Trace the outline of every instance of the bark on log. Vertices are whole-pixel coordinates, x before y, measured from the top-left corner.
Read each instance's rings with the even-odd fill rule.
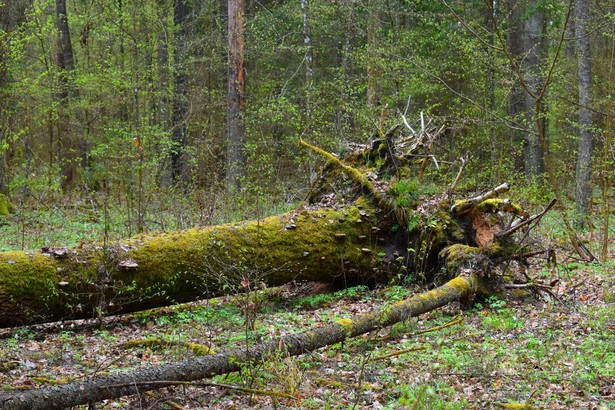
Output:
[[[328,163],[309,197],[319,205],[304,204],[294,212],[257,221],[194,229],[181,232],[139,236],[113,246],[94,246],[79,248],[44,248],[40,251],[0,253],[0,327],[128,312],[215,296],[241,290],[258,282],[273,286],[297,280],[332,281],[336,278],[343,283],[369,283],[387,279],[392,275],[410,273],[424,279],[443,270],[448,274],[440,280],[453,278],[480,253],[493,260],[514,252],[516,247],[502,246],[508,237],[499,239],[494,236],[503,229],[498,213],[504,211],[525,217],[523,210],[510,202],[492,197],[509,189],[507,184],[472,199],[458,202],[452,209],[447,194],[427,196],[421,194],[420,185],[410,177],[389,177],[399,164],[392,149],[393,137],[388,132],[384,139],[348,156],[346,164],[327,152],[304,142],[300,142],[327,159]],[[449,259],[454,263],[446,269],[441,269]]]
[[[32,390],[0,393],[0,408],[13,410],[24,409],[51,409],[68,407],[145,392],[175,384],[181,381],[191,381],[240,370],[245,363],[266,361],[271,357],[277,357],[281,354],[291,356],[302,354],[326,346],[415,317],[452,302],[471,299],[482,283],[474,275],[467,277],[456,277],[438,288],[410,298],[372,313],[339,320],[333,323],[297,334],[290,335],[251,347],[234,349],[228,352],[196,357],[184,361],[122,373],[94,377],[89,379],[75,381],[66,385],[47,387]]]
[[[224,294],[223,286],[238,287],[243,280],[258,278],[271,287],[295,280],[332,281],[337,276],[349,280],[360,278],[365,281],[376,275],[378,261],[374,257],[382,250],[377,241],[381,226],[370,201],[361,199],[353,205],[340,210],[331,209],[301,210],[257,221],[236,223],[149,236],[138,236],[112,247],[50,248],[28,252],[17,251],[0,253],[0,327],[71,318],[91,317],[100,309],[110,313],[128,312]]]

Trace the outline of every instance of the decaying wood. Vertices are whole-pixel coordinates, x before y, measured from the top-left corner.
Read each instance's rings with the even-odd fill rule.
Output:
[[[393,127],[382,137],[341,159],[309,143],[300,143],[328,160],[310,195],[311,202],[290,213],[258,221],[230,224],[175,233],[137,237],[107,249],[46,249],[42,251],[0,253],[0,325],[80,315],[74,309],[79,307],[84,315],[102,306],[109,311],[123,311],[219,294],[221,281],[233,282],[235,289],[250,289],[261,281],[270,286],[298,279],[331,281],[336,276],[345,280],[386,280],[393,274],[404,272],[445,284],[435,289],[371,313],[344,319],[299,333],[274,339],[269,342],[153,367],[73,381],[67,385],[0,393],[0,407],[11,409],[42,409],[68,407],[139,393],[240,370],[244,366],[265,361],[272,357],[299,355],[414,317],[454,301],[466,304],[497,275],[496,265],[519,256],[517,246],[510,234],[497,236],[507,229],[502,214],[506,212],[526,220],[530,216],[519,206],[496,196],[508,190],[508,183],[452,206],[447,192],[428,198],[413,192],[413,184],[406,184],[407,198],[395,197],[391,186],[405,177],[398,168],[409,157],[425,159],[414,151],[426,142],[414,137],[403,140],[412,147],[404,152],[393,146],[399,127]],[[434,135],[422,132],[428,144]],[[383,181],[383,175],[394,176],[395,181]],[[428,128],[422,117],[421,130]]]
[[[480,195],[464,201],[460,201],[452,206],[451,211],[454,215],[459,216],[469,211],[477,205],[483,202],[509,190],[509,183],[504,183],[493,189]]]
[[[176,384],[180,381],[198,380],[239,370],[250,363],[259,363],[280,355],[293,356],[313,351],[319,348],[342,342],[347,339],[406,320],[455,301],[471,299],[481,285],[480,280],[473,276],[455,278],[435,289],[412,297],[389,307],[371,313],[344,319],[299,333],[285,336],[265,343],[235,349],[227,352],[204,356],[199,356],[183,361],[126,372],[77,380],[65,385],[45,387],[31,390],[0,393],[0,408],[14,410],[22,409],[26,410],[63,408],[136,394]]]
[[[154,235],[142,235],[109,247],[96,246],[77,248],[47,248],[37,251],[0,252],[0,327],[65,319],[92,317],[99,311],[110,313],[122,313],[221,295],[223,286],[240,291],[242,280],[257,281],[274,286],[298,280],[332,281],[336,279],[349,281],[370,280],[376,275],[374,256],[382,250],[375,231],[386,231],[379,223],[375,208],[368,200],[360,200],[339,210],[304,207],[295,211],[257,221],[242,222]]]
[[[504,200],[490,201],[490,208],[480,209],[480,204],[509,189],[507,183],[475,198],[458,202],[450,212],[447,194],[430,197],[415,195],[412,203],[402,203],[391,194],[391,184],[403,182],[398,166],[409,167],[406,157],[416,158],[419,148],[434,138],[423,120],[419,136],[403,136],[399,127],[393,127],[383,136],[340,159],[321,149],[305,142],[300,142],[328,161],[320,178],[323,182],[313,190],[310,203],[304,204],[294,211],[257,221],[249,221],[154,235],[143,235],[109,246],[85,246],[81,248],[46,248],[36,251],[0,253],[0,327],[128,312],[216,296],[222,293],[222,288],[243,291],[243,284],[275,286],[295,280],[336,281],[343,283],[371,283],[387,280],[401,271],[414,273],[426,280],[440,271],[447,258],[441,258],[443,250],[455,244],[470,245],[469,254],[476,255],[478,248],[490,245],[503,227],[493,223],[493,210],[523,214],[520,208]],[[510,254],[505,246],[489,252],[490,257],[501,257]],[[447,269],[450,278],[457,274],[456,269]],[[396,181],[386,181],[392,175]]]
[[[463,173],[464,172],[467,161],[463,156],[459,160],[461,164],[460,165],[457,175],[454,180],[450,187],[449,186],[448,194],[449,198],[452,195],[456,188]]]

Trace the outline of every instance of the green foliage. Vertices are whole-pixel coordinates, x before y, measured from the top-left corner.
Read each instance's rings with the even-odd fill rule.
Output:
[[[429,167],[427,177],[450,183],[451,162],[472,153],[462,187],[477,189],[522,173],[523,148],[518,128],[533,125],[509,116],[509,103],[517,86],[506,55],[488,46],[490,24],[485,19],[485,4],[477,2],[447,4],[422,1],[360,4],[319,0],[309,2],[310,42],[313,64],[312,84],[306,84],[306,50],[302,31],[304,15],[299,2],[256,3],[249,11],[246,25],[247,101],[245,114],[247,167],[242,194],[249,199],[224,198],[228,206],[240,202],[231,217],[240,219],[252,196],[260,195],[284,204],[302,197],[313,167],[296,145],[298,136],[332,151],[341,151],[351,142],[363,142],[400,120],[400,112],[413,119],[421,110],[448,127],[435,152],[441,168]],[[7,175],[12,195],[26,186],[33,196],[57,197],[62,183],[61,171],[72,142],[80,141],[78,195],[107,188],[117,202],[128,197],[125,212],[135,221],[134,232],[146,228],[148,211],[172,194],[180,202],[187,192],[207,190],[214,196],[224,190],[227,67],[223,58],[227,45],[221,2],[206,0],[193,4],[187,27],[188,36],[184,54],[178,56],[171,2],[156,1],[104,3],[69,2],[67,10],[77,68],[69,80],[79,94],[59,103],[60,71],[56,63],[57,33],[53,0],[37,0],[21,16],[9,16],[9,31],[0,34],[7,47],[1,58],[7,74],[2,93],[1,123],[6,131],[0,140],[0,149],[8,154]],[[576,126],[571,120],[575,109],[564,101],[575,99],[574,64],[563,53],[554,71],[553,91],[546,94],[549,148],[553,153],[558,179],[566,183],[574,172]],[[185,125],[189,135],[183,143],[173,142],[173,102],[184,97],[176,95],[175,84],[180,62],[187,73],[189,115]],[[549,21],[543,36],[557,41],[566,10],[563,3],[547,0],[529,4],[519,15],[520,20],[541,11]],[[394,194],[399,207],[408,207],[417,202],[415,182],[400,180]],[[169,162],[173,152],[182,154],[183,167],[180,181],[170,180]],[[504,3],[498,4],[494,14],[501,30],[510,28]],[[606,61],[596,60],[597,84],[605,84]],[[538,183],[535,191],[528,190],[530,200],[543,198]],[[144,150],[141,160],[132,140],[139,139]],[[368,89],[377,100],[366,104]],[[605,89],[595,94],[608,95]]]
[[[439,188],[432,183],[424,182],[420,183],[416,178],[405,178],[403,179],[395,180],[390,183],[388,193],[394,200],[397,207],[408,209],[412,208],[421,203],[421,196],[428,196],[438,192]],[[419,222],[418,216],[412,214],[407,228],[409,232],[414,229]]]
[[[389,189],[389,193],[395,200],[396,206],[404,208],[409,208],[415,205],[419,198],[419,184],[417,180],[411,179],[403,179],[392,183]]]
[[[399,406],[393,406],[393,408],[411,408],[449,410],[466,408],[467,402],[461,398],[461,403],[451,403],[446,399],[442,398],[442,395],[453,390],[443,382],[435,382],[432,384],[422,384],[413,386],[405,384],[398,388],[400,396],[398,400]]]
[[[313,309],[325,307],[337,301],[345,299],[350,300],[357,299],[370,289],[364,285],[359,285],[357,286],[351,287],[332,293],[318,294],[296,299],[291,303],[296,307],[304,309]]]

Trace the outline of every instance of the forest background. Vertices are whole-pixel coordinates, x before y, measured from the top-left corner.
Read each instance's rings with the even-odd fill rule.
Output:
[[[0,0],[0,251],[110,244],[142,232],[159,232],[263,217],[296,208],[309,194],[324,160],[298,145],[300,138],[339,156],[382,136],[397,123],[408,136],[425,125],[438,137],[413,164],[422,170],[405,183],[425,196],[446,190],[463,167],[464,171],[455,193],[463,199],[508,181],[512,199],[533,213],[557,198],[557,207],[546,215],[537,230],[544,246],[558,251],[558,265],[541,258],[528,267],[531,282],[552,289],[535,298],[477,300],[461,326],[456,305],[296,360],[275,357],[271,364],[213,381],[222,383],[184,395],[182,403],[202,409],[202,403],[245,408],[253,403],[255,393],[227,395],[228,385],[274,388],[292,395],[260,399],[262,403],[280,400],[310,408],[390,405],[395,408],[493,408],[504,402],[535,402],[546,408],[613,408],[615,363],[612,351],[614,289],[612,232],[613,170],[612,94],[615,53],[615,3],[607,0],[489,0],[485,1],[267,0]],[[329,294],[324,292],[272,302],[261,293],[240,291],[226,299],[144,313],[137,322],[80,333],[63,330],[40,337],[35,329],[17,329],[3,339],[0,381],[11,388],[32,387],[64,375],[77,380],[106,368],[130,368],[188,357],[184,350],[172,348],[162,353],[143,345],[135,354],[117,354],[122,343],[156,335],[165,340],[208,342],[208,346],[249,345],[271,335],[370,310],[422,291],[423,283],[410,288],[408,278],[395,277],[386,288],[355,287]],[[146,408],[156,408],[158,401],[177,400],[175,390],[120,401],[127,409],[151,400]]]
[[[64,240],[70,242],[124,237],[147,230],[175,229],[272,213],[303,200],[318,166],[296,145],[299,137],[341,154],[353,143],[364,142],[404,119],[415,125],[422,112],[444,127],[427,181],[449,183],[464,158],[468,163],[463,189],[475,190],[507,180],[521,189],[523,198],[539,203],[553,192],[571,212],[571,219],[583,227],[592,210],[608,216],[613,164],[611,106],[614,20],[612,2],[518,1],[492,2],[368,1],[186,1],[11,0],[0,3],[0,127],[0,190],[19,208],[51,210],[65,220],[64,210],[91,206],[98,214],[78,227],[77,237],[64,238],[31,213],[22,215],[13,229],[21,230],[21,243],[1,244],[2,249],[34,247]],[[608,218],[602,218],[603,233],[608,235]]]

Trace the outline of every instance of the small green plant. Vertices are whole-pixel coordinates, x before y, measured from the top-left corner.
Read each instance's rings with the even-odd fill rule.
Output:
[[[295,308],[306,309],[312,309],[321,308],[326,306],[331,303],[335,300],[335,296],[331,294],[317,294],[297,299],[294,304]]]
[[[394,285],[389,287],[382,291],[382,293],[385,298],[387,302],[394,302],[402,300],[407,298],[411,295],[411,291],[407,288],[400,285]]]
[[[398,400],[400,408],[417,409],[438,409],[447,410],[460,409],[464,408],[464,402],[460,403],[451,403],[443,397],[442,392],[430,385],[423,385],[415,386],[403,385],[400,389],[401,396]],[[444,390],[449,390],[451,389],[441,386]]]
[[[419,192],[419,188],[420,186],[417,180],[413,179],[402,179],[392,184],[389,190],[389,194],[394,198],[395,202],[398,207],[407,208],[414,206],[418,200],[420,195]]]
[[[357,286],[348,288],[335,292],[334,295],[338,297],[347,298],[356,298],[360,297],[364,293],[368,291],[370,289],[365,285],[359,285]]]
[[[494,309],[499,311],[506,307],[506,303],[505,301],[498,298],[498,297],[494,295],[487,298],[486,302],[491,309]]]

